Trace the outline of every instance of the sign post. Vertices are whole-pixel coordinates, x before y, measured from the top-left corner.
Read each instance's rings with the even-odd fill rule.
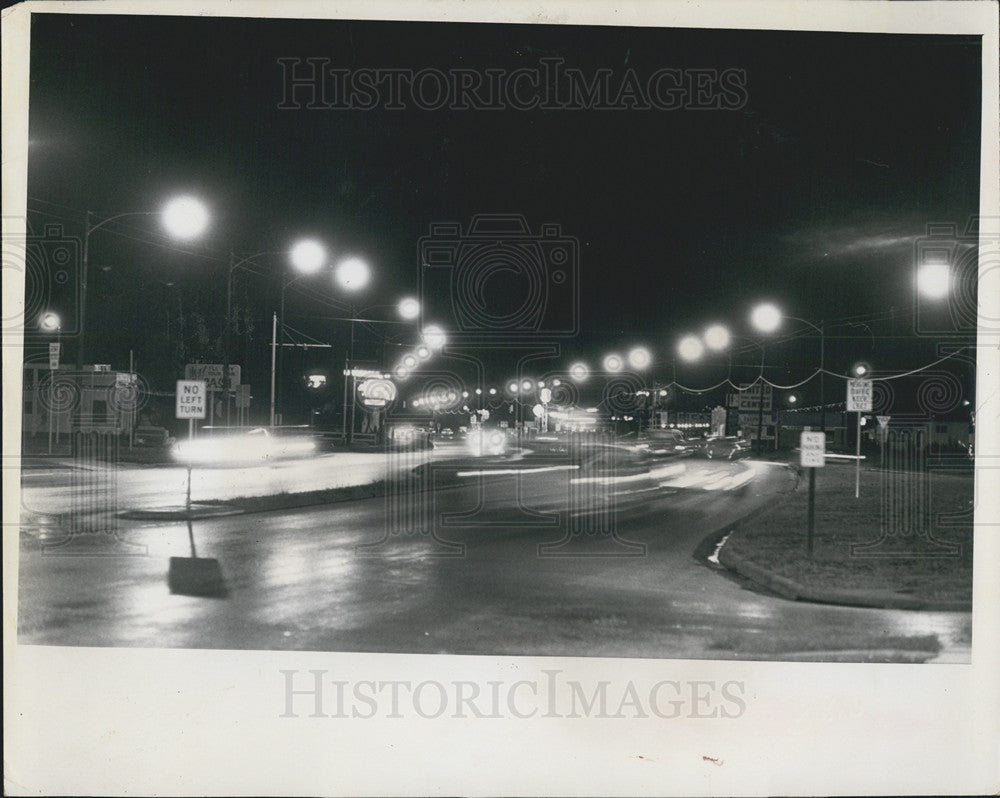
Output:
[[[847,379],[847,386],[846,411],[857,413],[856,440],[856,465],[855,498],[859,498],[860,474],[860,451],[861,413],[872,413],[873,391],[873,379]]]
[[[48,453],[51,454],[53,446],[53,425],[54,421],[53,402],[53,387],[54,379],[50,379],[49,385],[48,436]],[[49,367],[50,371],[57,371],[59,367],[61,348],[61,343],[49,343]]]
[[[819,432],[803,431],[800,436],[800,465],[809,471],[808,513],[807,532],[807,554],[812,559],[814,544],[815,510],[815,483],[816,469],[825,466],[825,445],[826,437],[825,432]]]

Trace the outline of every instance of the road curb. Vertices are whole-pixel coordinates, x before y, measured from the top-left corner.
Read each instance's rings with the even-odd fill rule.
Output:
[[[882,595],[862,590],[843,590],[813,587],[772,572],[729,550],[724,545],[718,553],[718,561],[728,569],[751,581],[756,583],[787,599],[839,605],[884,609],[895,609],[937,611],[972,611],[971,603],[962,601],[940,601],[896,594]]]

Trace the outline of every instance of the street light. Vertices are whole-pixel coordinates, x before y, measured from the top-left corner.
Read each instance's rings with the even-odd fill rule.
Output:
[[[421,308],[418,300],[411,297],[406,297],[399,301],[397,308],[400,316],[406,320],[413,320],[419,316]]]
[[[762,303],[754,308],[751,314],[751,321],[754,327],[760,331],[766,333],[774,332],[780,325],[782,318],[781,312],[774,304],[768,303]]]
[[[570,377],[576,382],[583,382],[588,378],[589,370],[586,364],[582,362],[575,362],[570,366],[569,371]]]
[[[165,205],[162,216],[163,225],[169,234],[178,239],[187,240],[200,236],[208,226],[209,216],[206,208],[202,202],[193,196],[181,196],[171,200]]]
[[[366,286],[370,279],[370,268],[364,261],[356,257],[351,257],[343,260],[336,266],[335,273],[336,282],[344,289],[352,292],[360,290]]]
[[[327,254],[325,248],[318,242],[312,239],[305,239],[295,244],[290,251],[289,256],[291,263],[296,270],[303,274],[312,274],[318,272],[327,262]]]
[[[622,358],[617,354],[608,354],[603,361],[604,369],[609,372],[615,373],[621,371],[624,364]]]
[[[917,274],[917,288],[920,293],[930,299],[941,299],[947,296],[950,290],[951,275],[947,263],[931,262],[920,267]]]
[[[168,201],[161,211],[122,212],[107,217],[96,223],[92,223],[93,213],[88,210],[85,215],[85,223],[80,283],[79,330],[77,338],[77,371],[82,370],[85,355],[86,333],[86,316],[89,261],[89,245],[91,234],[113,221],[128,217],[160,215],[163,226],[172,237],[184,240],[189,240],[201,234],[208,227],[209,213],[201,201],[191,196],[179,196]]]
[[[442,328],[437,325],[432,324],[425,327],[422,331],[422,339],[425,345],[434,350],[441,349],[445,346],[447,339],[446,335]]]
[[[704,352],[704,346],[699,338],[693,335],[688,335],[680,340],[677,351],[681,358],[688,362],[693,362],[701,358]]]
[[[755,325],[763,332],[772,332],[779,327],[783,318],[802,323],[815,330],[819,333],[820,341],[820,401],[821,431],[825,433],[825,324],[821,321],[818,325],[803,318],[792,316],[785,316],[774,304],[766,303],[756,307],[753,312],[752,319]]]
[[[632,349],[628,354],[628,363],[634,368],[640,370],[646,369],[652,363],[652,356],[650,352],[647,348],[639,346]]]
[[[707,328],[704,335],[704,340],[705,344],[710,350],[718,352],[726,349],[729,345],[731,337],[728,329],[724,326],[720,324],[716,324]]]
[[[39,327],[46,332],[56,332],[61,330],[61,319],[59,315],[51,311],[43,314],[42,315],[39,320]]]

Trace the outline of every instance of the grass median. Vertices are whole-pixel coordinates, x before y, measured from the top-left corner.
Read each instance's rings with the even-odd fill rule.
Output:
[[[725,562],[732,567],[742,562],[801,585],[817,594],[854,593],[871,595],[873,605],[906,599],[930,604],[972,604],[973,478],[971,473],[884,471],[862,467],[859,499],[854,497],[855,475],[853,465],[837,463],[817,470],[815,498],[815,527],[812,557],[807,552],[808,477],[802,473],[797,490],[782,503],[738,529],[725,543]]]

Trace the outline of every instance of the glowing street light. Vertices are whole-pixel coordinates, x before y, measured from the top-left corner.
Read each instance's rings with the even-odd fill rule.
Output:
[[[682,359],[688,362],[692,362],[698,360],[704,352],[704,346],[699,338],[693,335],[688,335],[681,339],[678,345],[678,353]]]
[[[781,312],[773,303],[762,303],[754,308],[751,314],[751,321],[754,327],[760,331],[766,333],[774,332],[780,326],[782,318]]]
[[[61,330],[61,318],[57,313],[49,311],[43,314],[42,315],[39,320],[39,326],[43,331],[50,332],[55,332]]]
[[[431,324],[425,327],[422,332],[422,339],[426,346],[433,350],[443,348],[447,340],[446,334],[440,326]]]
[[[605,371],[611,372],[613,373],[621,371],[624,365],[622,358],[616,354],[609,354],[604,359],[603,363]]]
[[[366,262],[356,257],[350,257],[340,262],[335,269],[335,279],[342,288],[349,291],[357,291],[362,289],[368,284],[371,274],[370,268]]]
[[[411,320],[417,318],[420,313],[420,304],[418,300],[412,297],[404,297],[398,304],[397,309],[400,316],[406,320]]]
[[[318,242],[312,239],[305,239],[296,243],[289,252],[289,259],[294,269],[303,274],[314,274],[324,267],[327,261],[327,254],[325,248]]]
[[[201,201],[192,196],[181,196],[168,201],[164,207],[162,214],[162,223],[169,234],[177,239],[187,240],[195,238],[202,234],[208,226],[209,216],[207,209]]]
[[[418,358],[422,360],[428,359],[431,355],[431,351],[429,347],[422,344],[416,348],[415,352]]]
[[[407,355],[403,357],[402,363],[406,368],[411,370],[416,367],[417,363],[417,358],[413,355]]]
[[[521,384],[521,390],[527,393],[533,391],[535,386],[533,382],[529,379],[524,379]]]
[[[515,381],[511,381],[507,387],[508,391],[512,394],[517,394],[519,389],[518,383]]]
[[[636,369],[642,370],[647,368],[652,363],[652,356],[650,352],[647,348],[639,346],[629,351],[628,356],[629,365]]]
[[[716,324],[707,328],[704,335],[704,343],[711,351],[724,351],[729,345],[731,337],[727,328],[720,324]]]
[[[583,382],[588,378],[589,370],[585,363],[577,362],[570,366],[569,372],[571,379],[577,382]]]
[[[792,394],[788,396],[788,400],[789,404],[793,404],[794,405],[798,400],[796,394]]]
[[[863,377],[871,371],[870,366],[863,362],[857,362],[852,368],[852,373],[857,377]]]
[[[921,294],[930,299],[942,299],[949,294],[951,278],[949,269],[946,263],[933,262],[922,265],[917,274],[917,288]]]

